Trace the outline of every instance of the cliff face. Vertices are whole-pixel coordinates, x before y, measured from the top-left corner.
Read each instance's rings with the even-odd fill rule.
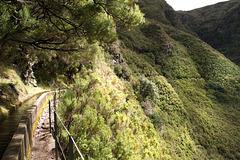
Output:
[[[232,0],[230,1],[224,2],[190,11],[184,12],[178,12],[177,17],[181,20],[185,27],[195,32],[202,39],[216,49],[225,55],[225,56],[238,65],[240,65],[240,51],[239,53],[240,47],[240,41],[239,43],[240,35],[240,1],[236,0]]]

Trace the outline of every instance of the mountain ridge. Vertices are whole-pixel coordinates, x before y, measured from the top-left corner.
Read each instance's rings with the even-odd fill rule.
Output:
[[[190,11],[185,11],[187,12],[181,11],[177,12],[178,19],[180,19],[186,28],[191,30],[196,33],[199,37],[205,41],[213,47],[225,55],[225,56],[238,65],[240,64],[239,49],[240,29],[239,31],[240,25],[240,11],[239,13],[240,7],[240,2],[236,0],[230,0],[232,1],[223,2]]]

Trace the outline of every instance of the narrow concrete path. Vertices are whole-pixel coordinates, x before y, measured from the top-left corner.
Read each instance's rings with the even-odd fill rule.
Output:
[[[43,112],[39,120],[33,135],[33,145],[32,147],[30,160],[48,160],[55,159],[55,141],[52,135],[52,133],[50,133],[49,126],[49,107],[47,106],[43,111]],[[52,126],[53,128],[53,113],[51,113]],[[52,107],[52,104],[51,105]]]

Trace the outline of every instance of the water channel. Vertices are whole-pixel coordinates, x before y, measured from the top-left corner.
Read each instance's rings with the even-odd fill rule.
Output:
[[[15,132],[22,117],[25,113],[33,104],[41,95],[42,94],[37,94],[28,100],[24,102],[21,106],[9,115],[4,121],[0,122],[0,159],[1,159],[8,145],[11,140],[13,135]]]

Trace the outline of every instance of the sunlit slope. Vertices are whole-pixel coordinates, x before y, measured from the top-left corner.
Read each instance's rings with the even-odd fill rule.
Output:
[[[214,158],[221,159],[239,159],[239,151],[238,146],[239,140],[240,127],[238,123],[239,118],[240,90],[240,68],[220,53],[201,40],[183,31],[176,28],[170,23],[166,24],[160,20],[158,21],[147,14],[152,11],[145,8],[145,13],[147,17],[145,24],[131,31],[119,31],[122,42],[122,52],[127,63],[135,76],[144,75],[156,85],[158,84],[157,76],[160,75],[167,78],[167,84],[173,87],[184,107],[181,107],[170,100],[175,99],[169,96],[167,100],[161,99],[157,101],[150,100],[159,110],[150,116],[153,121],[155,128],[158,128],[159,132],[166,132],[168,136],[162,136],[171,145],[173,150],[180,147],[179,152],[175,152],[177,156],[200,157],[204,157],[210,159]],[[175,143],[180,137],[180,133],[184,135],[183,144]],[[139,101],[147,101],[140,96]],[[158,86],[159,93],[162,92],[162,88]],[[172,129],[175,134],[170,134]],[[181,118],[183,122],[178,124]],[[161,0],[157,2],[163,3]],[[189,141],[193,138],[193,142]],[[182,126],[185,129],[181,130]]]
[[[129,31],[116,29],[120,40],[108,46],[100,46],[99,43],[89,45],[92,55],[74,78],[75,82],[63,96],[59,111],[80,149],[86,159],[186,159],[240,159],[239,151],[240,133],[239,117],[240,113],[239,105],[240,101],[240,68],[225,57],[220,53],[185,29],[170,6],[164,0],[156,0],[152,1],[140,0],[139,5],[145,14],[146,19],[145,23]],[[68,144],[68,135],[62,131],[62,141]]]

